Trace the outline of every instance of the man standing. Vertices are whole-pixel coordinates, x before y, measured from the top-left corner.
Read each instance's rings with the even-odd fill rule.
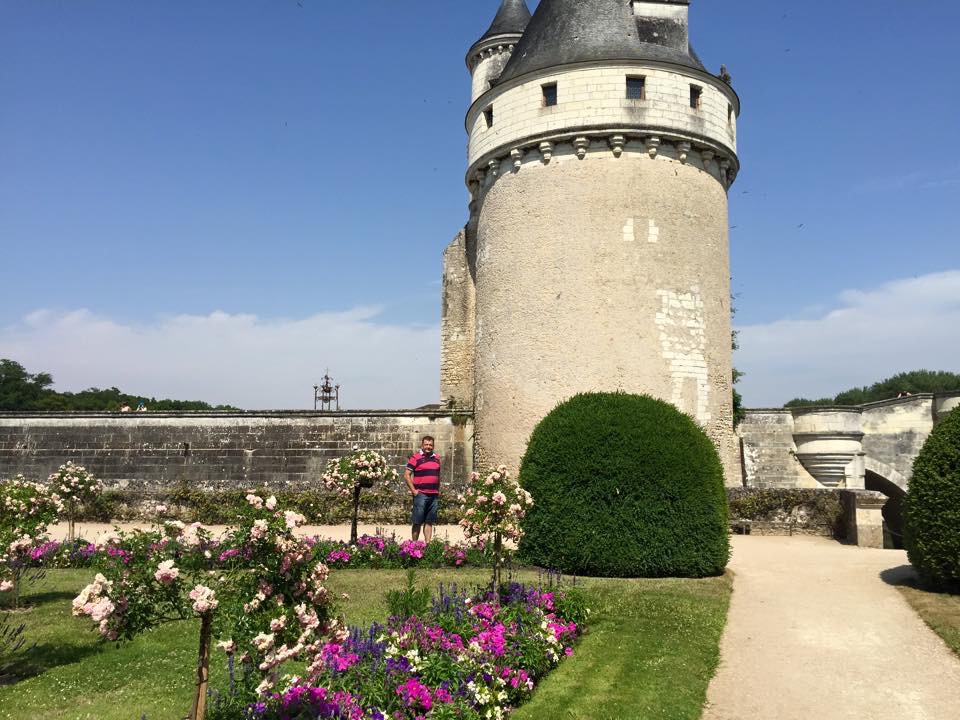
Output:
[[[424,531],[424,539],[428,543],[432,540],[433,528],[437,521],[440,487],[441,458],[433,452],[435,439],[431,436],[423,436],[421,443],[421,448],[411,456],[407,464],[404,478],[413,498],[412,527],[412,540],[419,540],[421,526]]]

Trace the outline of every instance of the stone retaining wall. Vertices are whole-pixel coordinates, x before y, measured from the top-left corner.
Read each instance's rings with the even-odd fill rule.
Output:
[[[318,489],[327,460],[347,454],[355,446],[381,451],[399,471],[424,434],[435,435],[437,450],[445,460],[445,479],[452,490],[463,485],[472,467],[473,419],[467,414],[415,411],[192,413],[0,413],[0,478],[21,473],[30,479],[42,480],[68,459],[85,466],[110,487],[142,494],[160,493],[176,484],[187,483],[198,490],[217,491],[264,487],[279,490]]]

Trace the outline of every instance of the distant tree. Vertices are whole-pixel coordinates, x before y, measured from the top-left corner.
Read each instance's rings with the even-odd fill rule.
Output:
[[[832,398],[826,398],[812,401],[800,398],[789,401],[784,407],[828,405],[858,405],[895,398],[904,393],[910,394],[956,392],[960,391],[960,374],[946,371],[915,370],[917,371],[903,372],[869,386],[849,389]]]
[[[0,363],[0,410],[26,410],[37,409],[45,395],[49,393],[48,387],[53,384],[53,378],[47,373],[31,374],[20,364],[12,360],[2,359]]]
[[[53,378],[47,373],[30,374],[20,363],[3,358],[0,362],[0,411],[119,411],[124,405],[135,407],[143,400],[150,410],[159,411],[237,411],[236,407],[225,405],[214,406],[203,401],[189,401],[149,398],[125,393],[115,387],[104,389],[94,387],[78,392],[58,392],[51,389]]]

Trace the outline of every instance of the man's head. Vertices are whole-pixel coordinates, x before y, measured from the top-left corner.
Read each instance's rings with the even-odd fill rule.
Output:
[[[421,449],[425,454],[429,454],[433,452],[434,446],[434,437],[427,435],[422,438],[421,443]]]

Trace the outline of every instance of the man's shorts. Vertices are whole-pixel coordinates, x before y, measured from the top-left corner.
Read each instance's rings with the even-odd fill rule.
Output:
[[[412,525],[435,525],[437,521],[437,517],[439,504],[439,497],[434,495],[427,495],[423,493],[418,493],[413,500]]]

